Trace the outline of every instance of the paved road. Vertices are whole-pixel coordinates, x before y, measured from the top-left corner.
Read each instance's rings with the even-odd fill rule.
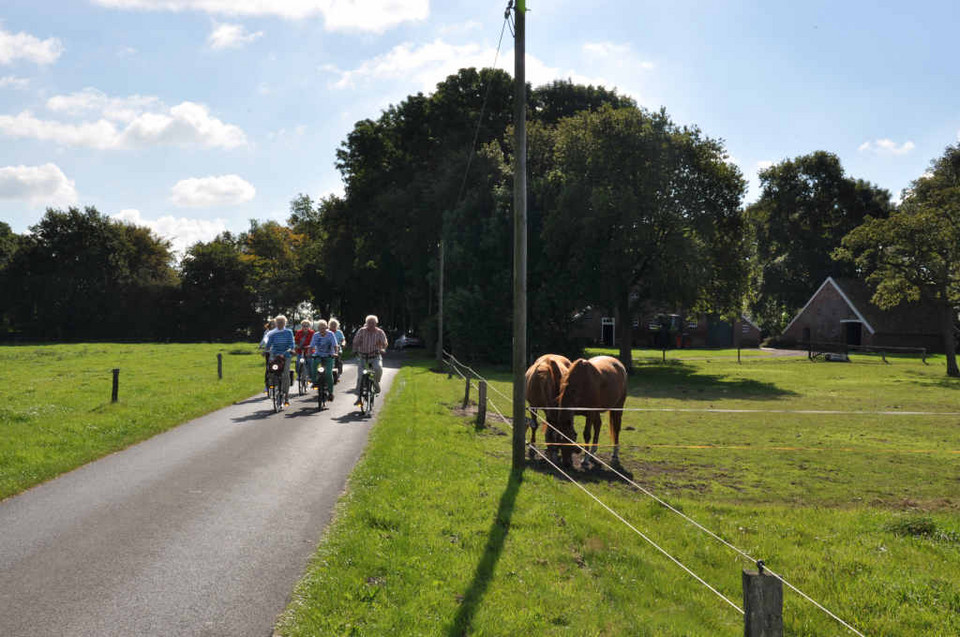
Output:
[[[270,635],[278,612],[283,610],[314,549],[349,473],[364,448],[371,423],[352,407],[353,395],[342,393],[355,383],[355,367],[348,364],[335,401],[318,414],[315,400],[294,397],[286,411],[274,415],[266,399],[258,396],[193,421],[0,503],[0,636],[36,636],[111,635]],[[387,390],[397,367],[386,360],[383,386]]]

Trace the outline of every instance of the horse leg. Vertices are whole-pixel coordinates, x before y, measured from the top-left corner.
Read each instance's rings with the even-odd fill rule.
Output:
[[[585,417],[585,423],[583,433],[583,438],[584,440],[581,464],[581,469],[589,470],[595,464],[591,455],[593,451],[590,444],[591,436],[591,431],[594,425],[594,423],[591,415],[587,414]]]
[[[598,447],[599,435],[602,423],[600,412],[591,412],[591,418],[593,421],[593,436],[591,446],[591,450],[594,455],[597,455]]]
[[[622,421],[622,411],[610,411],[609,414],[610,432],[613,445],[612,461],[614,465],[620,465],[619,452],[619,437]]]

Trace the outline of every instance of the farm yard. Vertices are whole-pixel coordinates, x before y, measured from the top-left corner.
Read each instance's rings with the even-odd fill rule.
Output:
[[[123,344],[91,343],[0,347],[0,382],[6,389],[0,409],[0,500],[67,471],[150,437],[186,421],[256,393],[263,369],[261,358],[252,344]],[[111,404],[112,368],[120,368],[118,403]],[[224,379],[217,381],[217,353],[223,353]]]
[[[949,635],[960,633],[960,383],[942,376],[942,361],[855,356],[849,365],[758,354],[738,365],[735,351],[699,351],[676,356],[665,365],[637,355],[626,407],[659,411],[626,411],[620,440],[624,474],[770,568],[864,634]],[[431,361],[412,361],[401,371],[336,517],[278,627],[279,634],[418,634],[734,635],[742,633],[742,616],[545,464],[530,461],[521,481],[510,477],[510,432],[491,405],[486,429],[475,428],[473,409],[462,410],[463,380],[430,371]],[[721,593],[740,604],[740,570],[751,566],[737,554],[607,471],[574,472],[575,479]],[[791,635],[853,634],[806,600],[784,588],[784,630]],[[507,415],[511,408],[496,390],[510,396],[509,373],[501,368],[478,368],[491,383],[490,402]]]

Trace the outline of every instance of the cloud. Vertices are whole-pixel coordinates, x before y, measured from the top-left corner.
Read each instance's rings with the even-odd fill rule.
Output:
[[[69,122],[38,118],[29,111],[23,111],[17,115],[0,115],[0,133],[11,137],[53,141],[59,144],[100,149],[125,149],[161,145],[192,146],[229,149],[247,145],[247,138],[242,129],[212,116],[205,105],[186,101],[169,108],[156,97],[136,95],[120,98],[110,97],[99,91],[89,88],[76,93],[51,97],[47,102],[48,110],[72,117],[97,116],[96,120]]]
[[[223,23],[216,26],[209,36],[207,41],[210,48],[216,50],[235,48],[239,48],[256,40],[263,36],[263,31],[258,31],[251,34],[242,24]]]
[[[0,28],[0,64],[8,65],[17,60],[21,59],[41,65],[52,64],[59,58],[64,49],[60,40],[52,37],[45,40],[41,40],[32,35],[22,32],[15,34],[6,31]]]
[[[496,50],[492,47],[474,43],[455,45],[438,38],[432,42],[420,45],[409,43],[399,44],[386,53],[365,61],[352,70],[343,70],[331,64],[321,65],[320,70],[334,74],[339,78],[331,83],[331,88],[343,89],[356,87],[361,84],[400,79],[406,84],[412,82],[425,92],[434,90],[438,82],[466,67],[486,68],[493,64]],[[597,83],[571,70],[565,71],[549,66],[537,58],[528,54],[526,58],[526,79],[536,86],[558,79],[570,79],[583,83]],[[513,70],[513,53],[499,55],[498,68]]]
[[[758,173],[761,172],[774,165],[776,162],[771,161],[768,159],[763,159],[758,161],[756,167]]]
[[[0,88],[11,88],[21,90],[27,88],[30,80],[27,78],[22,78],[14,76],[4,76],[0,78]]]
[[[209,241],[227,230],[225,221],[219,218],[212,220],[196,219],[166,215],[154,220],[144,218],[138,209],[124,209],[111,218],[135,225],[147,227],[159,236],[170,241],[173,251],[182,254],[191,246],[200,241]]]
[[[75,204],[78,199],[74,181],[68,179],[59,167],[51,162],[38,166],[9,166],[0,168],[0,199],[26,200],[31,206],[59,206]]]
[[[117,9],[165,11],[202,11],[210,14],[234,16],[275,16],[292,20],[298,20],[320,15],[324,17],[326,31],[345,30],[380,32],[407,21],[425,20],[429,15],[429,0],[92,0],[98,5]]]
[[[904,155],[912,151],[916,147],[912,141],[907,141],[900,145],[889,139],[884,138],[873,141],[867,141],[860,145],[858,149],[861,152],[869,152],[874,154],[887,156],[894,155]]]
[[[210,176],[202,178],[190,178],[179,181],[171,188],[171,200],[177,207],[204,207],[241,204],[253,199],[256,192],[254,186],[237,175],[224,175],[222,176]]]

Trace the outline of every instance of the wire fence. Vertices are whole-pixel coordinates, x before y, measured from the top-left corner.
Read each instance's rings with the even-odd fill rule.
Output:
[[[723,538],[718,534],[664,500],[595,454],[587,445],[581,444],[554,426],[542,414],[528,408],[529,413],[567,442],[559,444],[578,448],[580,452],[605,468],[661,506],[732,551],[743,560],[756,565],[761,573],[765,571],[855,635],[863,637],[863,633],[769,567],[764,561],[760,560]],[[608,506],[556,464],[534,444],[527,444],[528,448],[542,458],[563,476],[589,495],[609,512],[633,530],[698,581],[740,612],[744,611],[675,558],[660,547],[617,512]],[[448,366],[469,384],[471,379],[463,370],[467,371],[476,378],[485,382],[488,388],[511,404],[513,400],[498,389],[475,370],[461,362],[448,352],[444,351],[444,359]],[[506,425],[512,424],[489,396],[486,402],[491,405]],[[600,412],[609,410],[597,408]],[[549,446],[559,443],[550,443]]]

